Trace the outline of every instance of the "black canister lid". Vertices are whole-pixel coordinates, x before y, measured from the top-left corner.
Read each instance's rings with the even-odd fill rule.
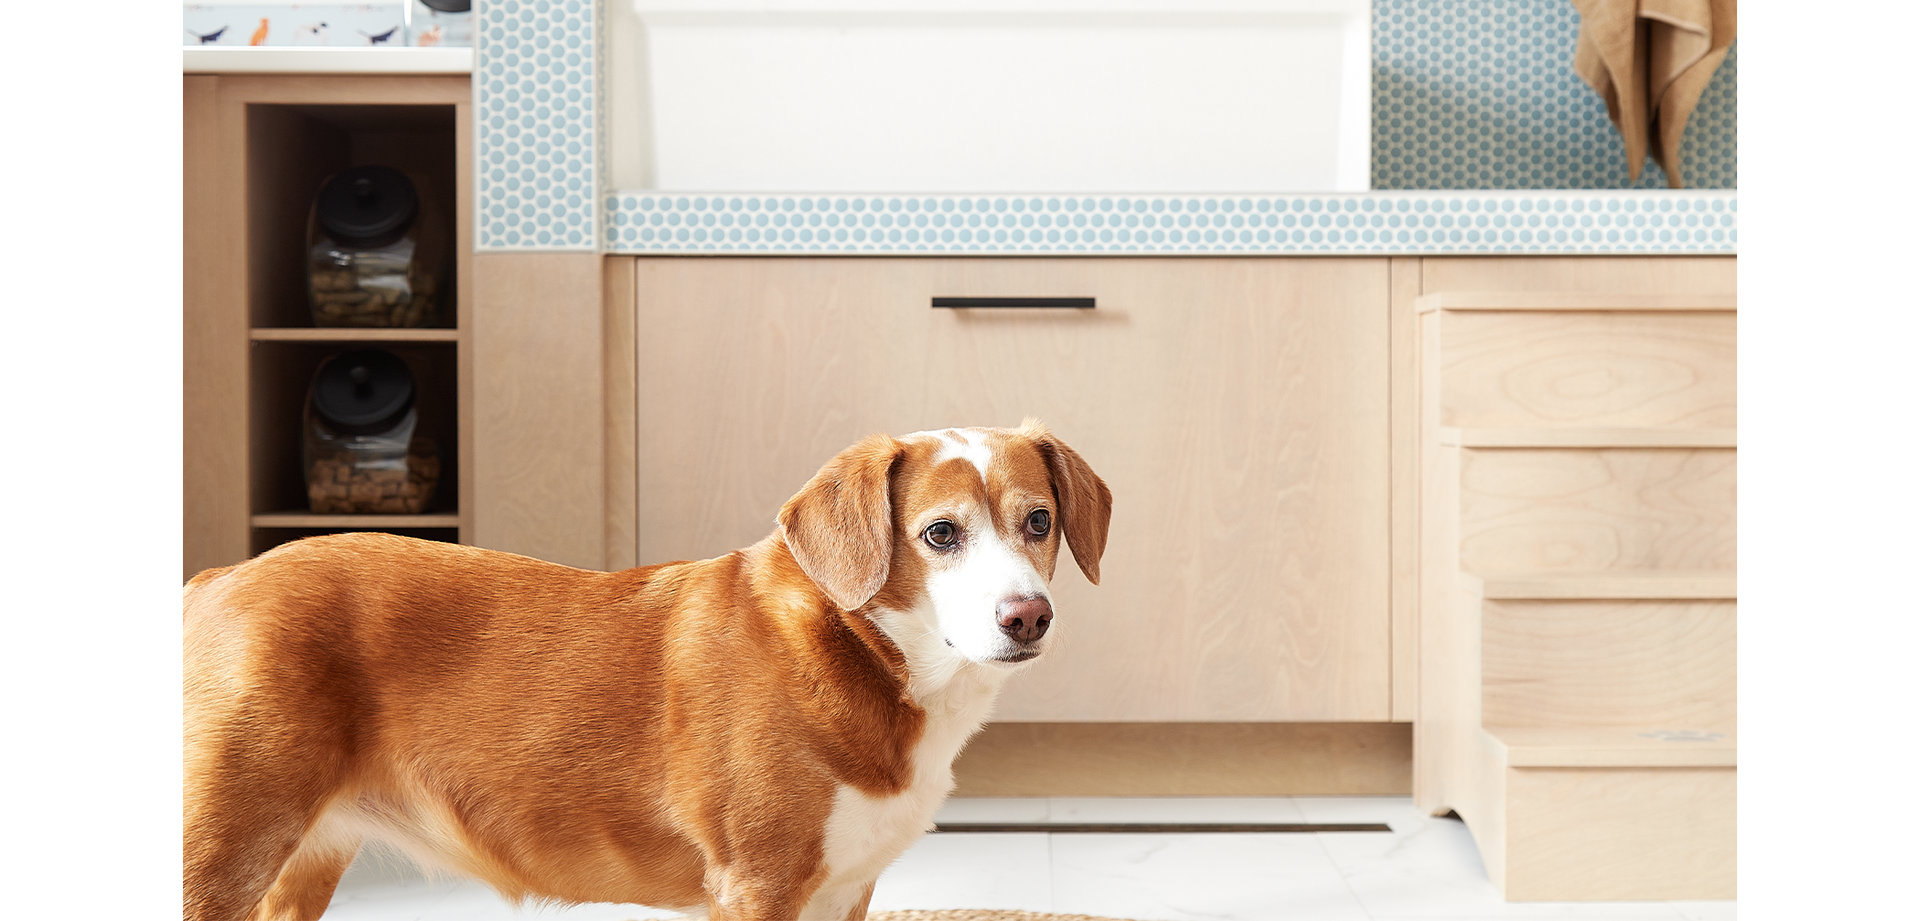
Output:
[[[384,246],[400,238],[412,224],[418,209],[418,198],[413,183],[400,171],[387,167],[369,165],[353,167],[336,174],[322,186],[316,201],[316,220],[329,238],[342,245],[367,248]]]
[[[471,0],[420,0],[423,4],[434,10],[441,12],[466,12],[471,10]]]
[[[413,406],[415,394],[414,380],[404,361],[389,352],[371,349],[344,352],[325,363],[316,376],[312,394],[312,410],[328,427],[342,435],[365,435],[391,430]]]

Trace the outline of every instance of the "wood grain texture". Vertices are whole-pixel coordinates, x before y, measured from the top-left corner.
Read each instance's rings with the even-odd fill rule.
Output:
[[[1229,796],[1406,795],[1411,786],[1412,728],[1405,723],[1033,723],[995,722],[971,740],[955,763],[956,796]]]
[[[715,555],[766,535],[778,507],[825,459],[864,434],[963,425],[1013,425],[1037,415],[1086,457],[1117,495],[1114,523],[1099,589],[1064,569],[1054,583],[1061,638],[1052,659],[1008,687],[998,712],[1013,720],[1384,720],[1390,716],[1387,314],[1386,260],[642,259],[637,271],[639,558],[644,562]],[[1098,310],[931,310],[932,296],[1096,296]]]
[[[472,93],[469,89],[464,98],[454,104],[454,241],[455,263],[454,319],[457,335],[455,395],[457,403],[457,435],[455,441],[460,474],[454,497],[459,511],[458,543],[473,545],[475,541],[474,517],[475,491],[470,458],[474,458],[475,405],[474,366],[474,213],[473,192],[475,188]]]
[[[1458,427],[1541,426],[1732,428],[1736,423],[1735,315],[1731,312],[1695,313],[1580,312],[1566,313],[1448,313],[1444,315],[1443,425]]]
[[[1009,685],[997,710],[1004,719],[1347,720],[1389,718],[1391,669],[1387,336],[1388,274],[1384,260],[1089,261],[1061,264],[1014,260],[998,266],[956,260],[945,264],[944,292],[967,294],[1094,292],[1103,306],[1095,312],[944,311],[935,317],[929,363],[950,386],[928,389],[934,416],[1011,424],[1036,414],[1091,460],[1117,495],[1113,531],[1099,589],[1067,574],[1054,584],[1061,611],[1091,613],[1064,625],[1056,660]]]
[[[1421,293],[1420,259],[1398,256],[1390,261],[1389,368],[1390,408],[1390,520],[1392,720],[1410,722],[1416,718],[1418,690],[1419,506],[1419,327],[1415,304]]]
[[[1728,768],[1539,768],[1508,769],[1507,869],[1503,894],[1510,900],[1728,900],[1736,898],[1736,771]]]
[[[1440,445],[1476,448],[1630,448],[1635,447],[1698,448],[1733,448],[1737,446],[1737,431],[1731,428],[1681,429],[1655,428],[1449,428],[1439,429],[1438,438]]]
[[[638,565],[635,527],[637,520],[636,420],[637,346],[635,323],[635,257],[609,256],[603,261],[603,365],[605,377],[605,569],[615,571]]]
[[[247,319],[244,266],[238,255],[244,247],[243,107],[220,99],[220,76],[186,76],[183,81],[183,579],[203,569],[236,563],[248,557]]]
[[[1561,292],[1573,294],[1684,295],[1731,295],[1737,292],[1735,256],[1468,256],[1464,257],[1429,257],[1422,259],[1422,284],[1425,295],[1447,292]]]
[[[924,268],[915,261],[840,259],[641,259],[636,267],[638,558],[643,562],[711,558],[770,534],[779,508],[830,457],[866,435],[882,431],[895,434],[965,422],[931,418],[922,405],[929,372]]]
[[[1439,310],[1464,311],[1703,311],[1730,311],[1735,309],[1735,297],[1729,294],[1616,293],[1583,291],[1577,292],[1505,291],[1444,291],[1421,296],[1417,301],[1416,310],[1423,313]]]
[[[1460,473],[1460,562],[1465,571],[1588,571],[1614,569],[1735,569],[1735,451],[1719,449],[1502,449],[1464,449]]]
[[[476,253],[473,312],[473,528],[475,544],[587,569],[605,565],[605,382],[603,372],[603,307],[601,257],[590,253]]]
[[[1490,877],[1509,899],[1731,898],[1735,699],[1733,258],[1455,258],[1422,259],[1423,312],[1418,314],[1420,691],[1415,729],[1414,801],[1427,811],[1457,810],[1468,822]],[[1667,742],[1641,733],[1724,732],[1710,742]]]
[[[1646,730],[1727,731],[1736,722],[1735,604],[1723,601],[1556,601],[1487,600],[1482,622],[1483,724],[1488,725],[1546,727],[1631,726]]]
[[[1466,816],[1475,805],[1471,783],[1476,776],[1470,744],[1479,726],[1479,596],[1463,597],[1459,583],[1459,448],[1442,446],[1438,439],[1440,314],[1419,315],[1418,459],[1420,466],[1420,495],[1418,559],[1419,621],[1419,696],[1416,706],[1415,731],[1416,753],[1414,799],[1421,808],[1438,813],[1453,809]],[[1489,839],[1477,834],[1484,851]]]
[[[245,74],[227,74],[220,77],[223,93],[254,103],[290,105],[451,105],[471,103],[472,93],[469,75]]]
[[[1481,597],[1488,599],[1561,600],[1584,599],[1695,599],[1731,600],[1737,597],[1736,575],[1729,571],[1699,570],[1612,570],[1595,572],[1521,572],[1464,574],[1463,582],[1479,581]]]

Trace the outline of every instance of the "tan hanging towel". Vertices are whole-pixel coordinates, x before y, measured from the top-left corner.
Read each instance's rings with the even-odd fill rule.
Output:
[[[1734,40],[1736,29],[1736,0],[1570,0],[1582,18],[1572,68],[1605,100],[1610,116],[1624,139],[1630,179],[1636,180],[1649,149],[1673,188],[1684,188],[1678,153],[1685,126],[1700,96]]]

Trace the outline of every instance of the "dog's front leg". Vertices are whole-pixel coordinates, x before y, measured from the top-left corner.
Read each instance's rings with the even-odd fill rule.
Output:
[[[877,884],[876,880],[866,885],[858,902],[854,905],[852,910],[846,917],[848,921],[865,921],[868,913],[870,902]]]
[[[877,881],[871,881],[857,889],[841,886],[821,886],[824,871],[812,874],[804,885],[797,887],[780,884],[769,885],[764,878],[749,880],[723,879],[718,888],[710,888],[709,921],[764,921],[768,919],[793,919],[797,921],[864,921]]]
[[[798,921],[803,917],[811,897],[824,880],[824,868],[817,867],[811,872],[788,867],[735,864],[725,869],[708,871],[707,878],[708,921]]]

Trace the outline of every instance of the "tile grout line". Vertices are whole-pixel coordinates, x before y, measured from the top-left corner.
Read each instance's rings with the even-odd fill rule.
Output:
[[[1349,875],[1340,862],[1327,847],[1323,837],[1319,832],[1313,835],[1315,845],[1339,877],[1342,886],[1369,921],[1380,921],[1366,901],[1350,882]],[[1392,835],[1398,836],[1398,832],[1393,830]]]

